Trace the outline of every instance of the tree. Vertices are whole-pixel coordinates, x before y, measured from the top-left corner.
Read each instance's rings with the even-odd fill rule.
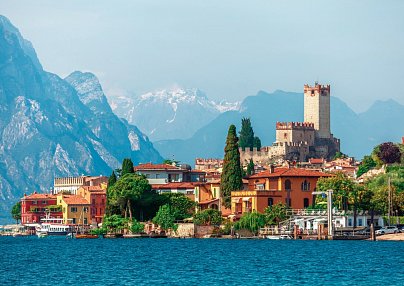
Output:
[[[21,203],[20,201],[18,202],[12,207],[11,214],[13,218],[14,219],[15,219],[18,225],[19,220],[21,220]]]
[[[286,205],[282,203],[281,203],[276,204],[271,206],[268,206],[264,211],[264,212],[266,216],[266,220],[268,225],[277,225],[282,221],[284,221],[287,217],[287,209],[288,209]]]
[[[113,186],[109,191],[109,193],[112,202],[120,206],[124,213],[126,219],[128,211],[129,213],[129,217],[132,222],[132,202],[140,198],[145,191],[151,190],[151,186],[149,185],[148,181],[145,176],[131,173],[127,173],[120,178]]]
[[[171,209],[171,213],[175,216],[175,220],[182,220],[186,218],[192,217],[193,212],[196,205],[196,203],[183,194],[179,193],[169,193],[165,194],[162,194],[163,199],[164,203],[169,205]]]
[[[156,215],[153,219],[153,223],[157,224],[164,230],[172,229],[175,231],[177,227],[177,225],[173,222],[175,222],[175,218],[171,211],[170,205],[166,204],[159,208],[159,210]]]
[[[342,158],[341,159],[349,157],[347,155],[339,151],[337,151],[334,156],[333,159],[334,160],[338,159]]]
[[[144,224],[143,224],[139,222],[135,219],[134,218],[130,224],[130,232],[133,234],[140,233],[144,231]]]
[[[255,136],[254,139],[253,147],[257,149],[257,151],[260,151],[261,147],[261,141],[259,137]]]
[[[239,190],[243,187],[242,180],[242,173],[240,163],[240,155],[238,147],[238,139],[236,135],[236,127],[233,125],[231,125],[228,132],[225,149],[224,148],[225,154],[223,164],[223,169],[221,177],[221,193],[223,201],[223,205],[228,208],[232,207],[231,206],[231,191]]]
[[[234,228],[238,230],[242,229],[246,229],[250,231],[256,235],[258,233],[259,229],[265,226],[266,224],[266,215],[255,212],[250,212],[252,213],[244,213],[238,222],[235,223]]]
[[[125,218],[123,218],[120,216],[115,214],[110,216],[105,216],[103,220],[103,229],[104,227],[107,233],[120,233],[123,229],[127,228],[128,222],[129,221]]]
[[[401,152],[399,146],[391,142],[385,142],[376,147],[375,152],[377,156],[384,164],[388,164],[399,163],[401,159]]]
[[[174,165],[176,166],[179,162],[179,161],[169,159],[165,159],[163,162],[163,164]]]
[[[247,175],[249,176],[254,174],[254,166],[255,166],[253,161],[251,157],[250,160],[247,166]]]
[[[358,177],[367,172],[371,169],[375,167],[376,167],[376,163],[373,159],[372,156],[364,156],[364,157],[361,164],[358,169],[356,176]]]
[[[348,210],[348,205],[349,197],[354,190],[354,185],[355,183],[344,174],[340,172],[335,175],[336,176],[325,178],[320,178],[317,182],[317,190],[325,193],[329,189],[333,189],[333,204],[339,207],[339,209]],[[326,200],[318,196],[317,196],[316,202]]]
[[[107,196],[106,207],[105,213],[108,215],[111,215],[118,210],[116,210],[117,206],[115,205],[113,205],[110,198],[111,198],[110,190],[117,180],[117,178],[114,171],[113,171],[108,180]]]
[[[252,148],[254,144],[254,136],[253,127],[252,129],[250,118],[242,118],[242,125],[241,130],[239,134],[240,138],[239,143],[239,148],[240,146],[243,150],[246,148],[252,149]]]
[[[117,179],[115,172],[113,171],[108,180],[108,187],[111,187],[116,183]]]
[[[123,175],[130,173],[134,173],[134,168],[132,160],[129,158],[125,158],[123,161],[122,165],[121,176],[125,176]]]
[[[196,225],[220,225],[222,222],[222,215],[220,211],[213,209],[209,208],[199,212],[194,215],[194,220],[193,220]]]

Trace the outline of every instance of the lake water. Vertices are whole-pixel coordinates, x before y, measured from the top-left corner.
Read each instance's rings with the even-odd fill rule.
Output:
[[[0,285],[151,285],[155,284],[180,285],[404,285],[404,242],[338,241],[238,240],[204,239],[110,239],[78,240],[61,237],[50,237],[40,239],[36,237],[0,237]]]

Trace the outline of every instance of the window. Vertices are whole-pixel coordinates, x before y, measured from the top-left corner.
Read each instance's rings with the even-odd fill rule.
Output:
[[[310,183],[305,180],[301,183],[301,190],[304,191],[309,191],[310,189]]]
[[[363,220],[364,219],[360,218],[358,220],[358,226],[363,226]]]
[[[304,208],[308,208],[309,206],[309,199],[308,198],[304,198]]]
[[[84,223],[85,225],[88,224],[87,218],[84,218]]]
[[[73,218],[72,221],[73,224],[76,224],[76,218]]]
[[[83,210],[86,214],[88,211],[88,207],[83,207]]]
[[[32,201],[32,204],[35,205],[37,204],[37,201]]]
[[[349,218],[348,221],[348,226],[353,226],[352,222],[352,218]]]
[[[46,204],[48,202],[44,200],[43,202],[42,200],[42,204]]]
[[[273,198],[268,198],[268,206],[272,206],[273,204]]]
[[[77,207],[71,207],[71,212],[77,212]]]
[[[288,178],[285,182],[285,190],[291,190],[291,182]]]
[[[160,174],[155,174],[155,178],[158,179]]]

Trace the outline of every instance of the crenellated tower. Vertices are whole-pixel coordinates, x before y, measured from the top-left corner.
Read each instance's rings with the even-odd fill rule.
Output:
[[[310,122],[314,124],[315,134],[316,138],[325,139],[331,138],[330,123],[330,85],[321,85],[316,82],[314,86],[304,85],[304,122]]]

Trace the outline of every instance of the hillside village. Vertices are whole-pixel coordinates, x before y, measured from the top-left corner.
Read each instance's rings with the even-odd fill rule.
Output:
[[[235,133],[235,128],[229,127],[224,159],[195,158],[195,169],[189,165],[169,160],[159,164],[143,163],[133,166],[131,159],[125,159],[121,169],[114,170],[111,176],[86,176],[55,178],[51,193],[37,193],[25,194],[21,199],[20,209],[14,210],[13,217],[21,221],[25,233],[34,234],[37,227],[45,219],[53,219],[63,225],[69,225],[71,231],[89,233],[102,233],[115,236],[142,233],[147,235],[187,237],[201,237],[223,235],[239,236],[243,231],[250,235],[280,235],[285,233],[309,237],[327,237],[327,213],[325,199],[330,186],[334,188],[333,228],[341,231],[349,228],[369,232],[370,225],[377,227],[393,224],[401,225],[404,208],[403,191],[400,187],[393,187],[394,199],[389,190],[379,201],[382,205],[376,207],[370,203],[366,184],[375,177],[385,176],[390,170],[402,172],[403,144],[391,144],[398,155],[392,163],[385,158],[367,159],[361,162],[341,153],[339,140],[334,137],[330,129],[330,86],[316,84],[312,87],[305,84],[304,122],[280,122],[276,124],[276,141],[271,146],[261,147],[259,138],[255,137],[249,120],[245,119],[247,137],[243,137],[245,132],[241,129],[239,139]],[[225,177],[240,177],[237,187],[228,186]],[[231,155],[238,163],[230,168],[231,160]],[[374,155],[382,154],[383,143]],[[234,148],[229,148],[232,139]],[[372,192],[380,192],[376,187]]]

